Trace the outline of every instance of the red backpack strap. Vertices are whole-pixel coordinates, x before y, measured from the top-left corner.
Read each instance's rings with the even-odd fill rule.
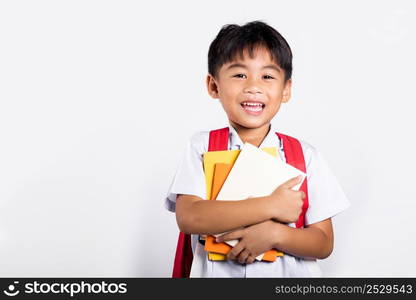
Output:
[[[209,138],[209,142],[208,151],[224,151],[228,150],[229,130],[230,129],[227,127],[219,129],[210,131]]]
[[[191,235],[180,232],[179,234],[173,269],[172,278],[189,278],[190,274],[191,267],[193,259],[193,255],[191,241]],[[226,127],[224,128],[210,131],[209,136],[209,140],[208,151],[217,151],[228,150],[229,129],[230,128]]]
[[[306,168],[303,151],[300,142],[296,138],[275,132],[281,141],[283,145],[283,149],[285,154],[286,160],[287,163],[300,170],[306,174]],[[296,228],[304,227],[305,215],[309,205],[308,196],[307,178],[305,178],[300,188],[305,194],[304,202],[302,208],[302,212],[298,219],[296,223]]]
[[[190,273],[193,257],[191,242],[191,235],[180,232],[179,234],[173,269],[172,278],[188,278]]]

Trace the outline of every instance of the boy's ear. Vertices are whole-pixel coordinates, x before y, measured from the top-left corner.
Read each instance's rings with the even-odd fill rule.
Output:
[[[289,101],[291,97],[291,93],[292,79],[288,79],[285,83],[285,85],[283,91],[282,103],[285,103]]]
[[[211,74],[208,74],[206,80],[207,88],[209,95],[213,98],[219,98],[218,89],[217,83],[216,82],[214,78]]]

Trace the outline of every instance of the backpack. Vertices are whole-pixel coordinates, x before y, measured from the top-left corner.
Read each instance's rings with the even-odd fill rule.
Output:
[[[172,278],[189,278],[193,258],[193,254],[191,244],[191,235],[180,232],[179,234],[173,269]],[[306,167],[302,148],[300,142],[295,138],[276,132],[276,134],[282,143],[287,163],[300,170],[306,174]],[[224,151],[228,150],[229,127],[219,129],[210,131],[209,138],[209,144],[208,151]],[[307,178],[305,178],[299,190],[302,190],[305,194],[304,202],[302,207],[302,211],[296,223],[296,228],[300,228],[304,227],[305,215],[309,205],[308,198]]]

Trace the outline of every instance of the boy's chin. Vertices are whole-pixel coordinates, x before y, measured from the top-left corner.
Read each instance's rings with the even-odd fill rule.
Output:
[[[232,122],[239,127],[249,129],[257,129],[270,124],[270,121],[262,122],[256,121],[258,122],[248,121],[241,121],[237,122]]]

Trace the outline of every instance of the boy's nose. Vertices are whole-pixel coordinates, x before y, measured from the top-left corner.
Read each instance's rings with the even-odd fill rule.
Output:
[[[246,80],[246,85],[244,89],[244,92],[247,93],[259,93],[261,92],[260,83],[256,80],[253,78]]]
[[[256,85],[254,84],[253,84],[246,86],[244,89],[244,93],[261,93],[261,89]]]

